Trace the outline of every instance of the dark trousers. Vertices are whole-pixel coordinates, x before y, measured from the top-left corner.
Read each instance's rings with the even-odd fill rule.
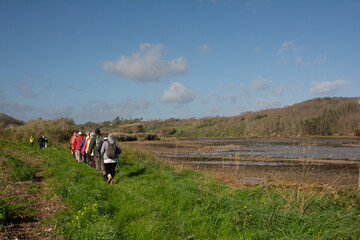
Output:
[[[85,163],[86,165],[87,161],[87,154],[85,152],[81,155],[83,155],[83,163]]]
[[[86,155],[87,159],[87,163],[90,167],[91,162],[91,158],[90,154],[88,154]]]
[[[105,173],[106,171],[106,176],[110,175],[109,174],[114,178],[115,174],[115,168],[117,164],[118,163],[104,163]]]

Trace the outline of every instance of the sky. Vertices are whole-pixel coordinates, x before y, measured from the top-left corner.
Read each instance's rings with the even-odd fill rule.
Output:
[[[159,0],[61,0],[0,0],[0,112],[24,121],[65,117],[73,118],[78,123],[110,121],[116,118],[141,118],[145,120],[176,118],[199,118],[217,116],[237,116],[243,112],[282,107],[319,97],[359,97],[360,81],[360,0],[175,0],[171,1]]]

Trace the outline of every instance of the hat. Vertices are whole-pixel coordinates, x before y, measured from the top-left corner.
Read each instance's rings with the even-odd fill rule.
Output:
[[[80,135],[82,135],[82,133],[80,132],[77,133]]]
[[[101,129],[97,128],[96,127],[95,132],[98,136],[100,134],[100,130]]]
[[[111,145],[112,144],[115,142],[114,136],[111,132],[108,136],[108,141]]]

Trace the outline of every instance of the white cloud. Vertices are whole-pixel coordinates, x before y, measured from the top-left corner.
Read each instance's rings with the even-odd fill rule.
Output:
[[[179,57],[170,61],[164,60],[161,51],[164,47],[160,44],[143,44],[139,46],[139,51],[129,56],[122,55],[118,61],[114,62],[108,61],[104,62],[103,67],[103,72],[110,73],[130,79],[134,80],[143,81],[156,81],[162,78],[169,78],[186,73],[188,69],[188,65],[186,59],[182,57]]]
[[[21,83],[15,86],[15,87],[19,89],[21,95],[26,98],[32,98],[36,97],[36,95],[31,89],[29,85],[25,83]]]
[[[253,81],[251,88],[254,90],[258,91],[267,89],[268,88],[272,86],[272,81],[261,77]]]
[[[296,51],[298,48],[293,41],[287,41],[283,43],[281,47],[278,51],[278,54],[281,54],[290,50],[291,51]]]
[[[183,104],[188,103],[194,100],[196,93],[195,91],[190,90],[178,82],[175,82],[171,84],[167,90],[165,90],[159,100],[160,102],[165,103],[176,104],[173,106],[180,106]]]
[[[259,109],[265,109],[277,107],[280,107],[282,104],[281,100],[280,100],[276,98],[272,98],[268,99],[258,99],[256,100],[256,104]]]
[[[208,45],[209,44],[205,44],[201,46],[200,51],[200,55],[202,55],[202,56],[210,53],[210,49]]]
[[[313,82],[312,85],[311,89],[309,91],[310,94],[315,94],[313,95],[320,94],[326,94],[335,92],[335,91],[344,86],[351,84],[351,82],[344,80],[337,80],[333,82],[326,81],[320,82]]]

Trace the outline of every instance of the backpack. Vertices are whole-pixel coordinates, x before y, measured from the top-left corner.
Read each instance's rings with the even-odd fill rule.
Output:
[[[115,142],[112,144],[111,145],[108,141],[108,145],[106,151],[106,155],[110,158],[115,158],[116,156],[116,144]]]

